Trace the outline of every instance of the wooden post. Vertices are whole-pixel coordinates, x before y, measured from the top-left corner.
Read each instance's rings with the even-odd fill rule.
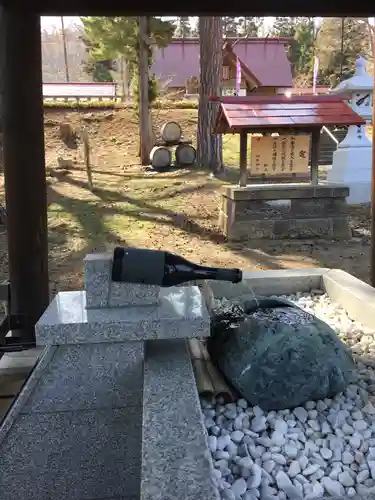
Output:
[[[240,175],[239,186],[242,187],[246,187],[247,183],[247,131],[245,130],[241,130],[240,133]]]
[[[90,191],[93,191],[93,187],[92,174],[90,158],[90,147],[89,136],[88,132],[86,128],[83,128],[81,132],[81,137],[83,142],[84,152],[84,159],[86,170],[88,182],[88,184]]]
[[[371,243],[370,266],[370,275],[371,285],[375,288],[375,81],[374,79],[373,100],[372,130],[372,180],[371,203]],[[374,47],[375,45],[375,28],[372,33]],[[375,79],[375,63],[373,71]]]
[[[320,137],[321,127],[317,127],[312,130],[311,139],[311,185],[318,185],[319,167],[319,159],[320,141]]]
[[[24,337],[30,339],[33,335],[33,327],[49,303],[47,210],[45,165],[41,51],[41,30],[39,13],[30,13],[9,4],[4,10],[5,41],[4,100],[4,165],[7,215],[8,221],[7,231],[12,308],[11,313],[17,315],[22,322]]]
[[[151,149],[151,135],[150,124],[149,103],[148,86],[149,76],[148,53],[148,45],[147,41],[149,36],[148,29],[148,20],[146,16],[140,16],[139,21],[139,102],[140,139],[140,149],[141,165],[149,165],[149,156]]]

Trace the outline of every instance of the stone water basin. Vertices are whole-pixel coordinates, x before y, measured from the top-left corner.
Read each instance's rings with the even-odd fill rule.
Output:
[[[217,500],[218,492],[211,478],[212,467],[197,389],[185,338],[192,335],[207,336],[209,332],[207,311],[198,287],[170,290],[180,298],[175,309],[171,310],[171,301],[162,300],[159,308],[142,306],[136,310],[109,310],[84,316],[80,305],[75,311],[72,304],[81,304],[85,292],[63,292],[54,299],[37,327],[37,340],[47,345],[18,397],[0,427],[0,500],[113,500],[196,499]],[[196,308],[180,306],[185,304],[194,303]]]
[[[211,282],[205,284],[204,293],[209,308],[218,307],[241,296],[280,296],[288,299],[327,322],[351,349],[356,363],[356,379],[345,392],[330,399],[308,402],[300,407],[277,411],[264,411],[258,407],[251,407],[243,398],[228,405],[219,400],[213,405],[203,399],[202,404],[212,457],[216,471],[221,499],[233,500],[239,496],[242,500],[285,500],[292,497],[307,500],[322,498],[359,499],[372,498],[375,493],[375,361],[375,341],[374,337],[375,319],[375,289],[340,270],[320,269],[303,269],[298,270],[251,272],[246,274],[243,284],[233,285]]]

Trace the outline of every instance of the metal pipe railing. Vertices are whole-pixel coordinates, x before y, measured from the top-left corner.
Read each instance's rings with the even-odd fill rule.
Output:
[[[338,140],[330,130],[325,126],[323,126],[322,129],[322,131],[326,133],[332,140],[337,146],[339,143],[339,141]]]

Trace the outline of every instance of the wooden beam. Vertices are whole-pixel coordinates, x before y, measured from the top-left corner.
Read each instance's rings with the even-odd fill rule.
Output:
[[[7,227],[12,313],[18,315],[22,320],[24,332],[33,336],[33,326],[49,304],[47,211],[45,166],[41,50],[41,30],[39,13],[25,13],[22,8],[7,6],[4,10],[5,43],[4,84],[4,167],[6,194],[6,203],[8,223]]]
[[[246,187],[247,183],[247,177],[248,179],[247,172],[247,131],[243,129],[240,133],[240,173],[239,186],[242,187]]]
[[[319,171],[318,173],[319,163],[320,136],[321,128],[322,127],[318,127],[312,130],[311,137],[311,182],[314,186],[318,184],[318,179]]]

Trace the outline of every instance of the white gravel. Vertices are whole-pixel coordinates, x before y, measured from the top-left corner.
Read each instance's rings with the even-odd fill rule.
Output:
[[[345,392],[331,399],[307,402],[304,406],[288,410],[263,412],[259,407],[250,407],[244,399],[240,399],[235,403],[225,404],[219,399],[212,404],[202,401],[209,446],[214,464],[215,478],[222,498],[226,500],[272,500],[301,499],[310,500],[324,497],[366,495],[375,494],[375,371],[375,335],[361,325],[351,320],[343,309],[332,301],[322,292],[317,290],[309,294],[299,294],[291,296],[282,296],[327,322],[350,347],[355,358],[357,379]]]

